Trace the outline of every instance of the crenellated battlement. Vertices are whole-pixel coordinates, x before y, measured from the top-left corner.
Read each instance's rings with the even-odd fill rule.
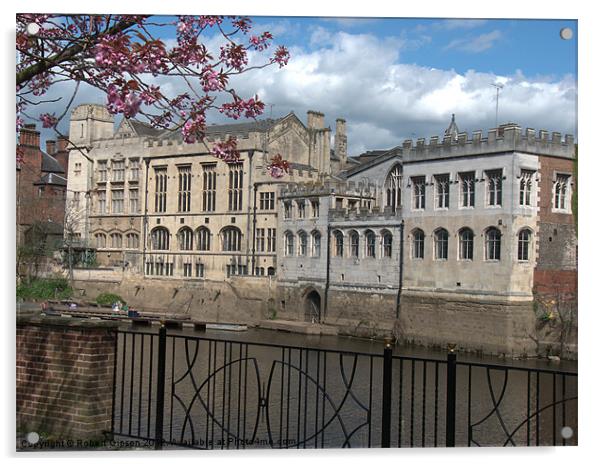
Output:
[[[389,207],[385,207],[382,212],[379,207],[374,207],[371,209],[365,207],[361,207],[357,209],[330,209],[328,213],[329,222],[351,222],[355,221],[372,222],[385,222],[393,220],[397,220],[401,221],[402,217],[402,211],[399,207],[395,212]]]
[[[560,132],[552,132],[527,128],[523,132],[518,124],[510,123],[492,129],[485,133],[481,130],[473,131],[471,138],[466,132],[458,133],[456,138],[446,134],[441,141],[438,136],[433,136],[428,139],[424,138],[417,139],[415,143],[410,139],[404,140],[402,144],[403,159],[407,161],[422,160],[433,158],[451,157],[482,154],[506,151],[520,151],[542,155],[549,155],[567,158],[574,158],[574,136],[566,133],[563,138]]]
[[[348,182],[332,180],[328,180],[314,183],[287,183],[280,188],[279,195],[280,198],[312,197],[333,196],[347,197],[370,198],[376,197],[376,185],[372,183],[368,183],[360,182],[356,183],[352,181]]]

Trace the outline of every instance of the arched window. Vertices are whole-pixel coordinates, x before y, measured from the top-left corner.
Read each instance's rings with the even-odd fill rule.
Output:
[[[386,258],[388,258],[392,257],[392,247],[393,237],[391,233],[389,231],[385,230],[385,231],[381,232],[382,240],[382,256]]]
[[[344,240],[343,233],[340,231],[336,230],[333,234],[334,238],[334,255],[338,257],[342,257],[343,256],[344,244]]]
[[[121,248],[122,246],[122,235],[119,233],[113,233],[110,235],[111,241],[111,248]]]
[[[284,242],[285,250],[284,252],[286,256],[293,256],[294,254],[294,236],[291,231],[286,231],[284,237]]]
[[[227,227],[222,230],[221,237],[222,235],[222,251],[234,252],[241,250],[241,239],[242,235],[239,229],[235,227]]]
[[[106,235],[103,233],[97,233],[96,235],[95,233],[96,247],[99,248],[105,248],[106,246]]]
[[[321,235],[319,231],[313,231],[311,235],[312,237],[312,256],[315,257],[320,257],[321,253]]]
[[[209,251],[211,244],[211,234],[209,229],[205,227],[199,227],[196,231],[196,249],[202,251]]]
[[[275,275],[275,268],[273,267],[268,267],[267,270],[267,274],[268,276],[272,276]]]
[[[501,250],[501,233],[496,227],[492,227],[486,230],[485,252],[485,256],[486,260],[492,260],[499,261],[501,256],[500,252]]]
[[[446,229],[441,228],[436,230],[434,234],[435,244],[435,259],[444,260],[448,260],[448,243],[449,235]]]
[[[464,228],[459,231],[459,260],[473,260],[474,242],[474,234],[470,228]]]
[[[415,259],[424,259],[424,251],[425,235],[422,229],[416,229],[412,234],[412,257]]]
[[[359,255],[359,235],[356,231],[352,231],[349,236],[350,238],[350,256],[353,257],[357,258]]]
[[[307,244],[308,240],[307,233],[303,231],[298,232],[299,240],[299,255],[302,256],[306,256],[307,254]]]
[[[180,250],[184,250],[189,251],[193,249],[193,234],[192,230],[188,227],[182,227],[178,232],[178,246]]]
[[[137,249],[139,246],[139,237],[137,233],[128,233],[126,236],[126,248],[129,249]]]
[[[169,232],[166,228],[162,227],[157,227],[151,231],[151,248],[155,250],[169,250],[169,245],[170,237]]]
[[[401,165],[395,165],[387,177],[385,182],[386,198],[386,206],[391,207],[393,212],[397,211],[401,208],[402,198],[402,169]]]
[[[366,257],[375,257],[376,245],[376,237],[373,231],[369,230],[368,229],[365,233],[366,249]]]
[[[518,239],[518,261],[529,261],[529,250],[531,238],[531,233],[529,229],[524,229],[519,232]]]

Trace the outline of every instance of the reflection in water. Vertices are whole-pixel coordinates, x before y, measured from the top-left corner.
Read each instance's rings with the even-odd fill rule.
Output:
[[[383,343],[336,337],[312,337],[254,330],[245,333],[170,331],[167,338],[164,419],[164,438],[172,443],[201,448],[289,448],[376,447],[381,445]],[[488,361],[482,358],[459,358],[457,369],[456,445],[541,445],[564,444],[559,430],[569,425],[576,434],[565,444],[576,444],[577,420],[577,401],[559,402],[577,396],[577,377],[549,372],[549,366],[540,362],[511,362],[513,369],[487,368]],[[445,353],[409,348],[397,348],[394,353],[391,410],[391,446],[445,446],[446,390],[447,363]],[[115,433],[154,439],[158,336],[155,329],[148,329],[147,334],[119,333],[115,402]]]

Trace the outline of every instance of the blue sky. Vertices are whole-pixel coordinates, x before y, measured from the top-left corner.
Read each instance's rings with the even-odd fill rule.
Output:
[[[559,32],[563,27],[570,27],[577,36],[577,20],[462,19],[426,18],[326,18],[306,17],[298,18],[254,17],[256,27],[277,25],[279,42],[292,46],[302,46],[308,50],[318,48],[319,44],[310,44],[309,39],[317,27],[331,32],[344,31],[350,34],[369,34],[381,39],[402,39],[405,43],[398,58],[404,62],[443,69],[454,69],[462,74],[471,69],[499,74],[511,74],[520,69],[526,76],[548,76],[553,79],[566,74],[576,75],[577,53],[577,40],[561,40]]]
[[[255,16],[253,33],[272,31],[276,43],[288,46],[292,55],[288,66],[281,69],[273,66],[237,77],[231,81],[243,96],[258,95],[267,105],[265,116],[280,117],[292,111],[304,122],[308,109],[325,112],[326,124],[334,128],[336,118],[346,118],[350,156],[366,150],[390,148],[400,144],[405,139],[442,135],[453,112],[461,131],[487,130],[496,124],[494,83],[503,85],[499,98],[498,123],[513,122],[522,126],[577,135],[577,20],[459,19],[429,18],[358,18]],[[104,103],[105,97],[89,88],[75,101],[75,105],[86,102]],[[220,37],[209,35],[204,40],[211,50],[219,50]],[[573,30],[572,40],[561,40],[560,30],[567,27]],[[174,36],[155,29],[158,36],[172,44]],[[225,117],[213,113],[208,121],[223,122]],[[250,61],[262,62],[261,57],[255,55]]]

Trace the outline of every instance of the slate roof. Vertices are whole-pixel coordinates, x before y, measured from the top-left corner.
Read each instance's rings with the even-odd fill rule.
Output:
[[[64,177],[55,173],[45,173],[38,181],[34,183],[35,186],[44,185],[64,186],[65,188],[67,185],[67,179]]]
[[[42,152],[42,160],[41,171],[47,173],[65,173],[62,167],[56,159],[52,156],[43,151]]]
[[[270,119],[256,120],[247,122],[220,124],[211,124],[206,127],[206,137],[217,137],[228,134],[232,136],[247,137],[249,133],[256,132],[262,133],[267,132],[270,128],[283,119],[284,118]],[[163,130],[159,136],[162,139],[169,139],[179,141],[183,139],[180,131]]]
[[[164,131],[155,128],[148,124],[137,120],[131,119],[127,119],[128,122],[137,134],[137,135],[142,137],[147,136],[155,137],[160,135]]]

